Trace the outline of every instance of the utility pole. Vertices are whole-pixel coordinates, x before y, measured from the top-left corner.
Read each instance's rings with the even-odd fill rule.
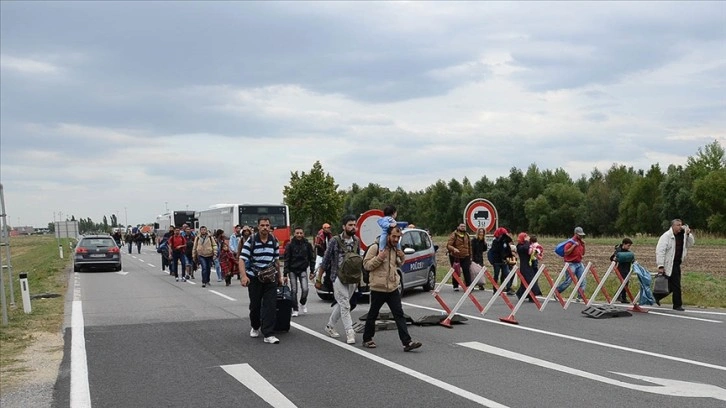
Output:
[[[125,215],[125,227],[128,228],[128,222],[127,211],[127,207],[124,207]]]

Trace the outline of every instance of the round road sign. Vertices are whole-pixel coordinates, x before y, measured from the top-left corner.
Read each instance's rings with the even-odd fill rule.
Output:
[[[466,207],[464,213],[464,221],[471,231],[476,232],[478,228],[484,228],[486,233],[488,233],[496,228],[498,224],[496,208],[494,206],[491,202],[485,199],[474,199]]]
[[[383,210],[373,209],[365,212],[357,219],[357,230],[356,234],[360,240],[360,246],[363,251],[370,245],[374,243],[376,238],[380,235],[381,229],[378,225],[378,220],[384,216]]]

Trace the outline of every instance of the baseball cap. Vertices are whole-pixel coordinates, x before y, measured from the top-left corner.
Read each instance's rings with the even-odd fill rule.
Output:
[[[322,228],[330,228],[330,224],[326,223],[325,222],[322,226]]]
[[[581,236],[585,236],[586,235],[583,230],[583,228],[578,226],[574,229],[574,233]]]

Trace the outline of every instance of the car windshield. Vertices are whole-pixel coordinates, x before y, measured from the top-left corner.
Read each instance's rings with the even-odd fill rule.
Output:
[[[85,247],[93,247],[97,248],[100,247],[104,247],[115,246],[114,241],[110,238],[93,238],[89,239],[82,239],[80,246]]]

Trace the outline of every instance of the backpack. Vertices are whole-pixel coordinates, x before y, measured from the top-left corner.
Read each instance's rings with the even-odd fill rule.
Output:
[[[347,246],[338,234],[335,238],[339,246],[345,250],[343,260],[338,270],[338,278],[345,284],[358,284],[361,280],[363,268],[363,259],[360,254],[358,242],[351,251]]]
[[[569,242],[575,243],[572,239],[568,239],[559,243],[554,249],[555,254],[559,256],[560,257],[564,257],[565,253],[565,245]]]
[[[494,242],[487,252],[487,258],[488,262],[492,265],[494,265],[495,262],[494,257]]]

